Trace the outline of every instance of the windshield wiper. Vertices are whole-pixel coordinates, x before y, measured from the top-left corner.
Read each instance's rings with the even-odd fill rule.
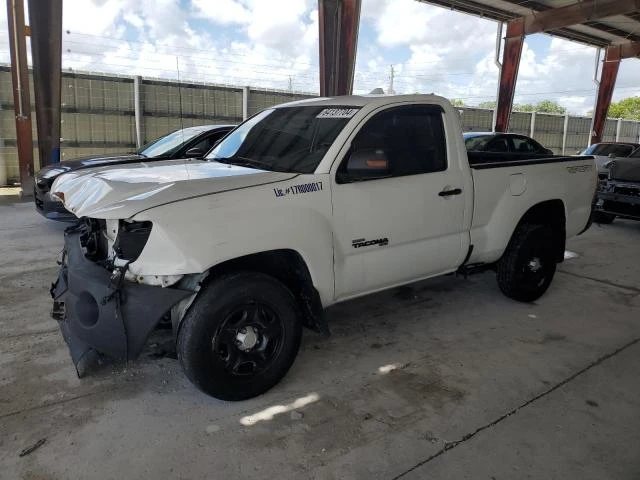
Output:
[[[210,159],[222,163],[235,165],[240,166],[252,167],[264,170],[273,171],[285,171],[275,168],[274,164],[260,160],[243,157],[226,157],[216,158]]]

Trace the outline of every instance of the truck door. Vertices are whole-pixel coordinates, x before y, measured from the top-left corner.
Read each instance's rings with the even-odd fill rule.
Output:
[[[465,196],[473,193],[463,191],[465,174],[456,159],[448,158],[444,119],[441,107],[429,105],[394,106],[372,114],[352,138],[350,149],[340,161],[332,177],[332,190],[334,225],[334,261],[336,298],[343,298],[453,270],[462,263],[468,247],[468,236],[464,235]]]

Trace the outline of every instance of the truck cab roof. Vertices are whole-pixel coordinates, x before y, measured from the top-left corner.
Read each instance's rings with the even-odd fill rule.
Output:
[[[285,103],[271,108],[285,108],[295,106],[324,106],[322,105],[333,106],[337,105],[346,106],[363,107],[367,105],[381,106],[403,102],[407,102],[424,103],[430,101],[439,104],[446,102],[445,98],[437,95],[429,94],[394,95],[386,94],[366,94],[364,95],[336,96],[334,97],[316,97]]]

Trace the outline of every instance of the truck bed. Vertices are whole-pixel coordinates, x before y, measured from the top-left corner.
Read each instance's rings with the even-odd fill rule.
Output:
[[[597,177],[594,159],[590,156],[557,156],[511,153],[469,152],[469,163],[471,167],[474,186],[474,206],[471,223],[470,236],[471,243],[474,247],[470,262],[495,262],[502,254],[511,235],[501,233],[514,231],[516,222],[525,215],[530,206],[541,202],[560,201],[564,207],[566,222],[566,237],[570,238],[582,232],[588,224],[597,183]]]

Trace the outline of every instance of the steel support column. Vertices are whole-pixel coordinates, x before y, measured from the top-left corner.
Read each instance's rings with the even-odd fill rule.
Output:
[[[361,4],[361,0],[318,0],[319,14],[319,38],[320,96],[326,96],[347,95],[352,93]]]
[[[139,150],[145,143],[144,118],[144,111],[142,103],[142,76],[136,76],[133,78],[134,84],[134,115],[136,139],[136,145]]]
[[[20,181],[23,195],[31,195],[33,191],[33,142],[31,120],[29,82],[26,51],[24,8],[23,0],[7,0],[10,51],[13,94]]]
[[[600,142],[601,140],[605,125],[607,113],[610,105],[621,60],[620,49],[615,47],[608,47],[606,53],[601,76],[594,113],[593,126],[593,130],[591,133],[591,144]]]
[[[495,129],[496,132],[507,132],[509,127],[509,121],[512,108],[519,66],[524,40],[524,22],[522,18],[508,21],[504,48],[498,95]]]
[[[62,0],[28,0],[31,32],[31,47],[32,51],[34,86],[40,167],[60,161],[61,93],[62,5]]]

